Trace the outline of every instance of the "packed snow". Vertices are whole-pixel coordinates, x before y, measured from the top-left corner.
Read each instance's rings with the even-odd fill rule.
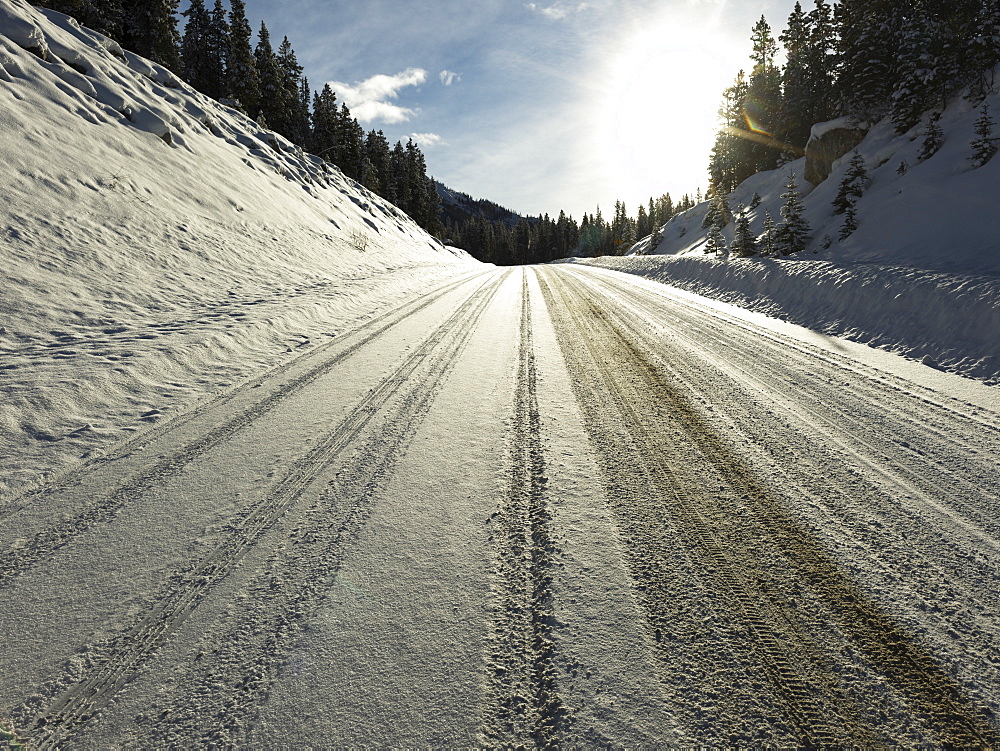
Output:
[[[963,162],[976,112],[958,99],[944,116],[945,148],[918,165],[919,141],[877,125],[859,148],[872,176],[854,235],[841,244],[830,203],[850,156],[804,198],[815,237],[802,258],[706,259],[701,205],[671,221],[656,254],[587,262],[632,273],[569,266],[495,270],[435,241],[400,212],[323,162],[60,14],[0,0],[0,169],[6,188],[0,217],[3,287],[0,291],[0,545],[1,739],[56,746],[491,745],[601,746],[996,745],[1000,666],[1000,551],[997,388],[988,384],[1000,379],[995,189],[999,160],[975,171]],[[788,169],[802,173],[802,161],[746,181],[731,198],[732,205],[760,196],[753,227],[778,211]],[[833,333],[905,353],[911,360],[823,334]]]
[[[659,246],[650,252],[650,237],[637,242],[628,257],[573,260],[640,275],[797,323],[829,335],[840,336],[921,360],[929,365],[995,384],[1000,383],[1000,215],[996,209],[1000,171],[1000,157],[976,169],[970,160],[979,105],[957,95],[941,115],[944,143],[937,153],[923,162],[918,159],[927,118],[907,133],[897,135],[888,119],[875,125],[858,147],[834,162],[832,174],[816,187],[804,181],[805,156],[772,172],[759,173],[744,181],[728,198],[730,209],[760,203],[749,211],[753,233],[761,234],[767,211],[778,222],[789,173],[795,173],[813,237],[806,251],[787,258],[716,258],[703,252],[708,232],[701,224],[710,205],[705,202],[673,218],[664,228]],[[857,205],[858,228],[845,240],[838,239],[844,217],[833,213],[832,203],[854,153],[862,155],[870,180]],[[843,118],[814,126],[812,136],[816,139],[839,128],[867,127]],[[1000,112],[1000,92],[985,101],[991,112]],[[734,227],[732,221],[722,232],[731,244]]]
[[[5,187],[0,214],[0,252],[4,261],[0,303],[0,441],[4,462],[0,492],[15,490],[207,395],[338,334],[342,329],[440,280],[478,266],[462,251],[446,247],[417,227],[403,212],[348,179],[337,170],[239,113],[197,93],[162,67],[122,50],[116,43],[56,12],[32,7],[20,0],[0,0],[0,179]]]

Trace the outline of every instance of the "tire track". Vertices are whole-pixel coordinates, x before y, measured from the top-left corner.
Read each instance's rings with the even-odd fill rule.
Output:
[[[676,476],[670,463],[691,461],[677,442],[690,439],[681,433],[657,430],[657,420],[672,416],[667,408],[650,414],[638,405],[655,405],[662,397],[654,390],[644,391],[634,385],[634,363],[624,359],[606,329],[599,327],[600,314],[579,300],[580,292],[558,282],[545,272],[539,282],[549,304],[558,337],[604,477],[605,484],[625,539],[631,574],[663,660],[675,659],[669,648],[677,638],[674,599],[679,595],[661,581],[661,572],[669,570],[676,557],[670,541],[678,538],[693,565],[693,572],[707,590],[686,593],[708,603],[710,619],[723,620],[724,614],[735,615],[751,654],[728,654],[723,650],[696,653],[695,662],[733,661],[754,666],[749,672],[763,672],[781,709],[781,720],[792,725],[791,732],[796,742],[816,745],[836,742],[839,722],[832,720],[816,697],[820,690],[806,680],[815,650],[803,649],[789,656],[787,642],[796,643],[799,635],[780,631],[781,620],[759,588],[763,573],[747,547],[747,558],[740,567],[729,560],[729,540],[719,539],[718,526],[723,521],[711,504],[715,499],[697,497],[686,478]],[[723,706],[709,723],[722,723],[739,713]],[[712,692],[708,676],[699,694]],[[618,445],[628,462],[608,449]],[[684,702],[686,697],[675,695],[674,702]],[[698,614],[688,628],[697,627]]]
[[[574,278],[585,279],[589,286],[597,285],[614,291],[616,296],[629,300],[639,311],[658,313],[662,324],[680,336],[693,320],[704,327],[698,331],[726,348],[734,345],[744,351],[744,362],[753,363],[756,351],[746,347],[746,339],[731,334],[738,331],[772,344],[801,363],[818,361],[842,371],[849,376],[864,375],[862,379],[854,378],[847,386],[852,389],[865,388],[882,399],[887,392],[913,399],[934,412],[934,424],[958,419],[962,424],[971,423],[994,441],[1000,441],[1000,423],[994,413],[925,387],[831,350],[819,347],[691,300],[684,300],[685,319],[677,318],[677,303],[656,295],[642,294],[635,284],[608,274],[589,274],[584,277],[575,269],[566,269]],[[957,445],[963,447],[970,445],[961,435],[943,432],[942,437],[955,439]],[[787,366],[794,370],[798,363],[792,362]],[[697,344],[703,348],[706,342],[700,339]],[[726,327],[718,326],[724,320]]]
[[[89,650],[83,676],[59,676],[39,692],[52,698],[41,711],[25,704],[14,717],[30,728],[26,734],[38,748],[56,747],[74,736],[81,726],[108,704],[129,679],[180,626],[216,585],[222,581],[264,534],[306,490],[330,463],[369,426],[384,404],[402,390],[405,404],[429,405],[434,388],[421,400],[413,396],[426,385],[413,375],[430,367],[433,385],[439,383],[503,281],[494,275],[491,283],[480,287],[391,373],[380,381],[348,414],[337,427],[326,435],[304,456],[296,460],[265,498],[240,510],[227,527],[229,532],[211,552],[170,577],[147,611],[116,637]],[[400,433],[394,441],[369,447],[373,467],[388,466],[385,460],[409,433]],[[395,415],[406,424],[406,408]],[[381,461],[374,461],[377,451],[385,455]]]
[[[812,499],[816,506],[829,509],[839,525],[849,519],[852,539],[866,541],[871,559],[882,557],[887,540],[879,531],[886,520],[905,520],[903,558],[914,559],[913,529],[932,556],[911,563],[928,573],[933,571],[945,580],[967,581],[978,592],[977,603],[995,611],[1000,601],[996,588],[997,534],[1000,530],[994,510],[1000,509],[1000,491],[994,458],[1000,447],[989,415],[970,414],[937,405],[917,387],[909,387],[892,376],[860,367],[861,378],[854,377],[831,397],[830,381],[819,363],[828,362],[848,377],[849,363],[841,364],[838,356],[809,358],[803,353],[785,358],[784,340],[764,330],[759,337],[783,347],[777,357],[753,346],[756,329],[745,327],[750,336],[745,340],[696,312],[687,327],[665,323],[673,336],[690,345],[689,349],[674,348],[669,361],[659,357],[657,366],[707,405],[714,399],[691,375],[708,367],[732,378],[743,396],[728,400],[725,412],[715,411],[784,486]],[[662,347],[661,321],[676,319],[677,310],[654,296],[648,310],[635,289],[622,290],[600,278],[583,280],[587,287],[608,288],[624,303],[607,311],[617,324],[652,353]],[[808,438],[797,451],[779,437],[793,432]],[[865,480],[855,471],[839,472],[835,483],[830,473],[843,464],[861,469]],[[790,399],[780,384],[795,383],[795,397]]]
[[[495,549],[495,570],[494,639],[487,663],[489,667],[486,714],[482,733],[489,743],[503,746],[556,748],[571,718],[559,695],[554,662],[552,566],[559,553],[550,535],[551,517],[546,496],[547,480],[541,438],[541,425],[536,386],[536,374],[527,269],[522,277],[520,338],[513,421],[510,440],[511,467],[506,501],[491,518],[490,536]]]
[[[600,278],[600,286],[614,290],[616,295],[627,300],[637,315],[646,317],[652,309],[673,334],[714,358],[740,366],[740,377],[759,388],[762,393],[773,392],[773,381],[793,381],[799,398],[796,407],[822,423],[853,426],[852,437],[867,436],[863,446],[872,455],[891,463],[900,473],[911,476],[925,493],[931,489],[889,453],[916,452],[923,464],[931,464],[944,476],[962,488],[955,498],[971,495],[986,498],[981,487],[991,485],[996,468],[982,468],[963,460],[979,451],[1000,451],[1000,427],[994,424],[995,417],[976,409],[972,415],[959,410],[960,404],[938,404],[941,395],[899,381],[895,377],[778,334],[737,320],[727,320],[728,326],[720,328],[717,320],[693,308],[691,317],[678,326],[666,322],[676,320],[676,308],[671,309],[654,296],[640,296],[634,286]],[[817,361],[834,366],[851,379],[838,389],[838,400],[829,400],[830,383],[814,372]],[[762,339],[792,356],[786,361],[767,361],[767,373],[761,374],[760,352],[748,342]],[[855,403],[878,406],[880,422],[876,431],[870,420],[859,419],[859,414],[871,415],[871,410],[852,408]],[[898,435],[905,431],[910,442],[886,444],[883,435]],[[975,507],[966,503],[961,509],[983,523],[991,520],[975,513]],[[912,408],[918,402],[924,423],[914,422]],[[965,476],[954,473],[951,464],[963,466]],[[920,451],[918,445],[924,442],[933,447],[933,451]],[[691,333],[692,319],[698,335],[696,340]],[[733,332],[750,333],[750,338],[738,336]],[[896,405],[904,394],[907,404]]]
[[[123,508],[153,487],[180,473],[185,466],[248,427],[357,351],[399,323],[424,309],[469,280],[461,278],[415,303],[366,324],[359,338],[330,357],[298,374],[249,406],[241,409],[222,424],[210,429],[202,436],[152,463],[109,492],[87,503],[78,512],[35,534],[27,543],[0,554],[0,587],[91,528],[111,519]],[[61,478],[61,488],[45,487],[34,490],[19,499],[19,507],[0,515],[1,520],[41,496],[49,496],[80,480],[97,463],[105,463],[131,455],[161,436],[197,419],[208,416],[240,397],[290,371],[303,359],[312,358],[342,343],[332,342],[245,384],[119,447],[112,453]]]
[[[677,386],[666,380],[599,304],[589,299],[581,283],[555,271],[545,271],[541,280],[568,365],[576,372],[577,395],[602,466],[609,497],[619,499],[619,521],[631,542],[630,565],[656,637],[668,629],[673,593],[658,587],[657,575],[672,559],[656,542],[676,533],[716,602],[716,616],[726,607],[737,622],[743,659],[764,669],[799,742],[811,745],[892,742],[865,721],[864,696],[852,696],[859,686],[845,685],[826,649],[812,637],[836,629],[896,691],[942,744],[975,747],[997,745],[1000,736],[981,711],[971,704],[937,662],[877,605],[866,598],[806,530],[785,511],[779,498],[753,478],[752,472],[725,441],[715,435]],[[625,470],[608,447],[622,437],[632,443],[632,454],[647,457],[634,472]],[[723,483],[709,492],[697,489],[683,464],[702,465]],[[795,602],[805,592],[817,607],[812,609]],[[768,550],[780,556],[761,564]],[[707,476],[694,482],[710,484]]]
[[[338,470],[336,481],[327,486],[303,516],[307,521],[291,531],[289,543],[272,556],[265,571],[249,583],[245,607],[211,652],[199,658],[196,667],[182,683],[188,690],[148,709],[135,723],[140,732],[129,742],[143,748],[165,743],[173,747],[246,746],[248,732],[291,643],[325,597],[340,571],[348,545],[357,538],[375,505],[380,484],[387,479],[415,433],[507,275],[502,276],[466,310],[455,312],[454,325],[437,337],[437,344],[413,355],[420,367],[414,372],[393,376],[400,390],[396,406],[384,413],[378,425],[363,439],[361,448]]]

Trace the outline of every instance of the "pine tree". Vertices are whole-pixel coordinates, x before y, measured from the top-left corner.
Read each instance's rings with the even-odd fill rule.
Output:
[[[901,19],[899,50],[894,73],[895,85],[892,95],[892,119],[898,133],[904,133],[917,123],[925,110],[929,107],[932,96],[932,83],[937,75],[936,60],[932,53],[934,26],[934,19],[924,13],[915,12]]]
[[[339,143],[338,136],[338,108],[335,94],[329,84],[325,84],[321,92],[314,95],[311,119],[311,146],[312,152],[332,163],[336,163],[337,152]]]
[[[869,178],[863,158],[859,152],[855,152],[849,164],[844,177],[839,186],[838,193],[833,202],[834,214],[844,214],[844,221],[839,233],[840,240],[844,240],[852,234],[858,227],[857,214],[857,202],[863,194],[869,182]]]
[[[176,14],[179,0],[135,0],[124,7],[122,30],[123,34],[122,45],[128,49],[166,67],[177,74],[183,73],[180,54],[180,42]]]
[[[918,156],[918,161],[924,161],[932,156],[940,149],[943,144],[943,132],[939,123],[941,115],[937,110],[931,114],[925,132],[923,141]]]
[[[668,192],[656,200],[656,224],[661,225],[665,224],[675,215],[675,207],[671,197]]]
[[[362,157],[360,175],[358,182],[363,186],[374,193],[378,194],[381,188],[378,178],[377,171],[371,160],[370,160],[365,153]]]
[[[839,233],[839,239],[844,240],[852,234],[858,227],[857,214],[857,202],[863,194],[869,182],[869,177],[862,157],[859,152],[855,152],[849,164],[844,177],[839,186],[838,193],[833,202],[834,214],[844,214],[844,220]]]
[[[292,141],[307,150],[311,149],[311,91],[307,77],[303,76],[300,81],[292,125]]]
[[[845,240],[857,229],[858,225],[856,214],[856,206],[852,204],[847,207],[844,213],[844,221],[838,235],[840,240]]]
[[[805,54],[806,60],[805,65],[809,84],[811,113],[809,120],[813,123],[830,120],[834,115],[837,30],[833,15],[833,7],[823,0],[815,0],[813,10],[807,15],[810,31],[810,42]]]
[[[774,60],[777,53],[777,45],[771,33],[771,29],[763,14],[753,28],[751,38],[752,48],[751,59],[754,64],[751,73],[751,78],[764,74],[774,69]]]
[[[254,60],[260,83],[260,98],[256,118],[259,123],[265,122],[268,128],[279,132],[287,121],[287,104],[284,85],[284,78],[270,40],[270,36],[266,24],[262,22],[258,35],[258,41],[254,51]]]
[[[229,41],[226,58],[225,97],[238,101],[246,113],[252,117],[257,117],[261,95],[260,79],[251,45],[252,30],[246,16],[244,0],[230,0]]]
[[[970,87],[969,98],[975,102],[981,101],[994,91],[995,82],[994,78],[996,66],[1000,63],[1000,0],[981,0],[968,42],[967,54],[970,68]]]
[[[392,182],[391,167],[391,157],[389,144],[383,132],[371,130],[366,137],[365,146],[365,155],[374,167],[379,186],[379,194],[388,200],[394,202],[395,196],[395,186]]]
[[[613,252],[617,255],[623,255],[630,246],[635,240],[635,227],[627,212],[624,202],[620,201],[616,201],[614,218],[612,222],[611,231],[613,246]]]
[[[802,215],[804,208],[797,192],[798,187],[794,171],[789,176],[786,191],[781,196],[785,201],[781,208],[781,215],[784,221],[776,229],[776,252],[780,255],[790,255],[800,252],[807,247],[810,237],[809,226]]]
[[[840,112],[863,119],[881,115],[886,109],[894,83],[893,71],[898,54],[898,17],[892,4],[867,0],[843,0],[835,6],[834,15],[838,32],[837,57],[839,62],[836,91]]]
[[[216,0],[209,17],[206,44],[208,53],[205,94],[214,99],[220,99],[226,96],[226,71],[229,48],[230,31],[226,16],[226,10],[221,0]]]
[[[191,0],[189,7],[184,13],[187,19],[181,45],[185,80],[197,90],[207,94],[212,85],[212,56],[209,45],[210,39],[211,17],[202,0]]]
[[[813,93],[808,66],[808,57],[811,44],[811,21],[803,11],[800,3],[796,2],[793,10],[788,19],[786,29],[778,36],[786,52],[786,63],[782,72],[781,139],[804,147],[813,123],[812,112]]]
[[[636,223],[636,238],[643,238],[650,234],[651,230],[651,224],[649,220],[649,216],[644,205],[640,204],[637,212]]]
[[[427,176],[425,159],[419,147],[409,138],[404,150],[403,175],[407,203],[400,207],[420,226],[433,235],[439,232],[439,220],[440,200],[432,180]]]
[[[82,25],[120,42],[122,38],[123,8],[120,0],[36,0],[30,4],[51,9],[74,18]]]
[[[662,227],[654,224],[651,231],[651,238],[649,246],[650,252],[651,253],[657,249],[662,239]]]
[[[772,216],[769,211],[765,210],[765,216],[762,229],[762,233],[757,242],[762,256],[771,257],[777,255],[776,244],[776,224]]]
[[[778,146],[768,139],[781,130],[780,115],[782,108],[781,73],[775,64],[777,45],[766,18],[762,16],[753,28],[751,38],[753,50],[751,56],[753,65],[743,106],[745,121],[756,134],[765,137],[746,140],[745,146],[749,159],[748,169],[753,174],[776,167],[781,152]]]
[[[83,9],[83,0],[46,0],[37,4],[42,6],[73,17],[78,17]]]
[[[723,92],[723,102],[719,110],[720,127],[710,157],[709,172],[713,189],[725,193],[731,193],[740,182],[754,173],[747,139],[740,134],[747,131],[744,109],[744,103],[747,97],[749,87],[742,69],[738,74],[734,83]]]
[[[856,151],[851,160],[840,184],[838,192],[832,203],[834,210],[834,214],[842,214],[854,207],[857,201],[863,194],[868,182],[868,175],[863,158],[860,153]]]
[[[113,39],[120,40],[122,35],[123,9],[121,0],[83,0],[82,7],[77,17],[81,24],[102,34]]]
[[[285,36],[275,56],[278,67],[280,85],[278,94],[280,101],[281,118],[275,129],[294,143],[301,145],[305,142],[305,131],[308,121],[308,109],[303,116],[301,100],[302,67],[298,62],[289,39]],[[308,98],[305,106],[308,108]]]
[[[356,180],[360,180],[363,167],[363,152],[364,132],[345,103],[342,103],[337,121],[337,134],[338,148],[336,154],[336,163],[346,175]],[[419,188],[414,180],[412,163],[415,156],[410,149],[406,149],[400,169],[402,178],[406,183],[407,196],[402,204],[397,204],[409,215],[416,220],[412,209],[413,201],[417,200],[416,194],[411,192]]]
[[[709,164],[709,172],[713,188],[728,194],[746,178],[760,171],[775,168],[781,155],[780,142],[773,140],[774,134],[783,132],[782,117],[782,76],[775,64],[777,46],[766,19],[762,16],[753,28],[751,38],[753,48],[751,59],[753,64],[749,78],[740,71],[734,84],[725,91],[719,113],[721,127],[717,134]]]
[[[727,248],[726,241],[720,227],[716,224],[712,224],[709,228],[707,239],[704,248],[704,252],[708,254],[725,255]]]
[[[390,151],[391,184],[393,188],[394,199],[393,203],[405,211],[410,201],[410,191],[411,185],[406,176],[406,152],[401,142],[397,141]]]
[[[994,122],[989,112],[988,105],[984,103],[980,110],[980,115],[975,124],[975,132],[977,137],[970,143],[974,153],[971,158],[974,168],[981,167],[990,161],[997,152],[997,142],[1000,138],[993,136]]]
[[[749,257],[757,254],[757,247],[755,239],[750,227],[750,218],[744,207],[739,206],[735,215],[734,237],[732,245],[732,249],[735,255],[739,257]]]
[[[728,203],[728,199],[726,194],[719,191],[714,191],[707,210],[702,222],[702,228],[706,228],[714,224],[722,228],[728,225],[732,218],[732,213]]]

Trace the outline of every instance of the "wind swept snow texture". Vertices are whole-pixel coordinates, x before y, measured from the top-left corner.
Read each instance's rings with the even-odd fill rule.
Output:
[[[166,69],[121,49],[115,42],[56,12],[34,8],[19,0],[0,0],[0,169],[4,198],[0,211],[0,446],[0,494],[10,493],[217,390],[316,345],[441,280],[476,268],[465,252],[447,248],[417,227],[404,213],[345,177],[341,172],[239,113],[195,92]]]
[[[858,147],[834,162],[831,175],[815,188],[803,179],[805,159],[748,178],[728,197],[730,207],[750,206],[756,193],[761,204],[748,211],[755,236],[762,232],[766,211],[780,223],[781,196],[790,171],[796,174],[813,240],[804,252],[783,259],[717,259],[704,253],[707,231],[700,226],[709,205],[705,202],[677,216],[666,225],[654,255],[649,255],[650,238],[638,242],[628,258],[579,259],[575,261],[629,272],[794,322],[827,334],[841,336],[919,359],[931,365],[995,384],[1000,383],[1000,219],[1000,157],[976,169],[970,160],[979,106],[957,96],[941,116],[944,140],[941,150],[922,163],[918,159],[927,120],[898,136],[888,120],[875,125]],[[855,151],[862,156],[870,180],[856,206],[858,228],[843,241],[838,238],[845,217],[833,213],[832,203]],[[847,124],[843,119],[814,127],[813,136]],[[986,102],[992,112],[1000,111],[1000,94],[992,94]],[[731,244],[735,223],[730,223],[722,232]]]

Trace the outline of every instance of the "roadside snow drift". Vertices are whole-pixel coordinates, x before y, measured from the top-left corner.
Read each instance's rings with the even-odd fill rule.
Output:
[[[167,70],[133,54],[68,17],[15,0],[0,0],[0,169],[4,199],[0,208],[0,439],[0,493],[16,491],[41,474],[64,465],[166,413],[337,334],[338,330],[439,280],[475,267],[464,252],[442,246],[393,206],[363,189],[331,166],[235,111],[195,92]]]

